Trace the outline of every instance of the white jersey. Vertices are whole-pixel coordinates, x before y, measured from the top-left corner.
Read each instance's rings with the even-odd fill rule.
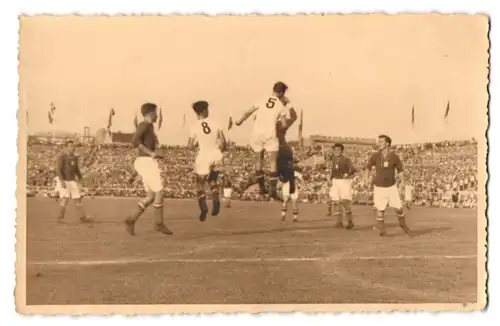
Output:
[[[255,117],[253,131],[253,138],[269,138],[276,137],[276,124],[279,119],[283,116],[287,114],[287,111],[291,108],[291,104],[289,103],[285,106],[276,96],[271,96],[253,106],[257,108],[255,112]]]
[[[198,143],[200,152],[216,151],[220,151],[218,141],[218,134],[221,129],[218,123],[209,117],[199,120],[193,123],[190,129],[190,137],[195,139]]]

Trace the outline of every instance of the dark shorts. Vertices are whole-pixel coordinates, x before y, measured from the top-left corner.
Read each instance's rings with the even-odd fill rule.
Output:
[[[295,193],[295,177],[293,159],[293,151],[289,148],[280,148],[278,156],[277,168],[278,176],[281,182],[290,182],[290,194]]]

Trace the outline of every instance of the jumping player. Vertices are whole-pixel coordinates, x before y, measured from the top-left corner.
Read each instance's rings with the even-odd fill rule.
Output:
[[[282,206],[282,221],[286,221],[287,207],[288,201],[292,200],[293,219],[294,223],[298,221],[298,214],[299,212],[297,203],[298,201],[298,194],[297,179],[302,179],[301,174],[295,171],[293,151],[286,140],[286,134],[289,128],[297,119],[297,115],[293,107],[290,111],[290,115],[289,119],[285,119],[276,123],[276,134],[279,144],[279,148],[277,162],[278,177],[282,184],[282,195],[283,199]]]
[[[159,142],[152,126],[156,121],[158,117],[157,110],[157,105],[153,103],[146,103],[141,106],[141,113],[144,119],[137,127],[133,140],[133,146],[137,148],[138,156],[134,162],[134,169],[141,178],[147,194],[145,198],[138,202],[136,209],[125,219],[126,229],[131,235],[135,234],[134,230],[136,222],[149,205],[153,204],[155,220],[155,230],[166,235],[172,235],[173,233],[164,223],[164,202],[165,192],[160,169],[157,160],[162,157],[155,152]]]
[[[336,218],[335,228],[344,228],[342,220],[342,209],[343,207],[347,222],[346,229],[352,229],[354,226],[352,218],[352,211],[351,207],[352,195],[352,178],[356,171],[350,159],[342,154],[345,152],[343,144],[338,143],[333,146],[334,154],[332,161],[332,169],[330,177],[331,182],[330,195],[330,200],[328,203],[328,211],[331,216],[333,205],[333,214]]]
[[[412,236],[412,232],[407,225],[404,211],[399,192],[396,183],[396,179],[399,174],[402,184],[404,184],[403,175],[403,165],[398,155],[390,150],[392,142],[391,138],[385,135],[378,136],[378,142],[379,151],[371,156],[367,165],[365,176],[365,181],[368,180],[371,169],[375,166],[374,189],[374,205],[377,211],[376,226],[381,236],[385,236],[386,234],[384,219],[384,214],[387,206],[394,208],[396,211],[400,226],[408,236]],[[396,176],[396,169],[398,174]]]
[[[264,151],[268,152],[270,165],[269,180],[269,194],[271,198],[277,199],[277,185],[278,181],[277,170],[277,159],[279,147],[279,143],[276,134],[276,123],[281,120],[285,123],[283,117],[290,116],[290,112],[293,108],[285,94],[289,86],[282,82],[278,82],[274,84],[272,94],[262,102],[255,105],[243,114],[241,118],[234,123],[239,126],[253,114],[255,113],[255,118],[252,136],[252,147],[255,153],[255,165],[256,175],[261,195],[265,194],[265,184],[263,167]]]
[[[56,189],[59,193],[60,203],[57,219],[61,223],[65,216],[66,209],[69,199],[73,199],[75,203],[80,220],[83,223],[93,222],[87,217],[82,199],[79,182],[81,182],[82,178],[78,162],[78,158],[75,154],[75,148],[73,140],[66,141],[66,147],[63,153],[58,157],[56,170],[57,174],[57,180]]]
[[[195,167],[195,172],[197,175],[197,198],[201,213],[199,217],[200,221],[205,221],[208,211],[206,200],[205,185],[207,179],[211,189],[211,195],[213,203],[212,212],[212,216],[218,216],[220,209],[219,187],[217,183],[218,175],[217,166],[223,157],[222,151],[226,150],[226,140],[223,131],[216,122],[209,117],[209,104],[205,101],[198,101],[191,105],[198,118],[196,122],[191,126],[188,147],[194,149],[198,145],[199,151],[196,158]]]

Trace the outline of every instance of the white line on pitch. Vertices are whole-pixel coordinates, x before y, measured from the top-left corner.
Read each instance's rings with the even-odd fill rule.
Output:
[[[43,261],[35,261],[26,263],[29,265],[45,265],[86,266],[109,265],[144,264],[173,263],[248,263],[271,262],[298,262],[317,261],[368,260],[401,260],[424,259],[476,259],[477,255],[429,255],[415,256],[401,255],[399,256],[349,256],[317,257],[277,258],[273,257],[267,258],[232,258],[210,259],[129,259],[94,260],[65,260]]]

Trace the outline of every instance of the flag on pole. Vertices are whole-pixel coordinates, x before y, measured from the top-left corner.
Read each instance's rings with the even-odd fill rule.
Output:
[[[231,130],[231,129],[233,125],[233,120],[231,116],[229,118],[228,127],[228,131]]]
[[[135,113],[134,121],[133,121],[135,129],[136,128],[137,128],[139,123],[138,120],[137,113]]]
[[[162,123],[163,121],[162,108],[160,108],[159,116],[158,121],[158,129],[161,129]]]
[[[299,137],[302,137],[303,125],[303,110],[301,110],[301,114],[299,124]]]
[[[444,119],[447,119],[449,114],[450,108],[450,102],[448,101],[444,116]]]
[[[186,115],[184,112],[183,119],[183,123],[182,128],[185,129],[186,125]]]
[[[111,108],[110,113],[109,111],[108,122],[107,129],[109,130],[111,128],[112,124],[112,119],[115,114],[114,108]]]
[[[413,105],[412,110],[412,115],[411,119],[412,127],[413,129],[415,122],[415,108]]]
[[[50,124],[53,124],[54,122],[56,108],[52,101],[50,104],[50,108],[48,112],[48,119]]]

